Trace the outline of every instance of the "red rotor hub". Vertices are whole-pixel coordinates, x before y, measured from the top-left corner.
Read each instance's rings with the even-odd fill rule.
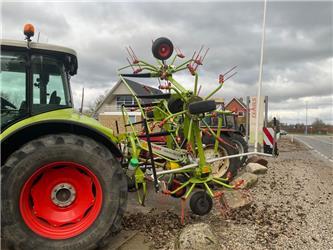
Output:
[[[161,44],[159,48],[158,52],[161,57],[168,57],[171,51],[171,49],[169,45],[165,44]]]
[[[20,197],[20,211],[24,221],[29,228],[37,234],[50,239],[67,239],[79,235],[91,226],[98,216],[102,206],[102,188],[96,176],[91,170],[84,166],[73,162],[54,162],[43,166],[33,173],[23,186]]]

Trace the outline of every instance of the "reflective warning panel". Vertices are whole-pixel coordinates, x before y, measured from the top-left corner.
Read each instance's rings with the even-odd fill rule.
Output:
[[[275,143],[274,134],[274,129],[272,128],[264,127],[263,130],[263,137],[264,153],[273,154],[273,151]]]

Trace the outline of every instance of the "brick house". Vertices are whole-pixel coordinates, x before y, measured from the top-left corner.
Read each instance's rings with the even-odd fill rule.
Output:
[[[103,101],[97,106],[95,113],[99,121],[105,126],[112,129],[115,133],[117,132],[116,125],[116,120],[118,124],[119,133],[124,133],[124,122],[121,109],[121,104],[135,104],[135,100],[126,85],[120,79],[115,85],[108,93],[105,97]],[[158,89],[127,79],[125,79],[127,83],[136,95],[151,95],[162,94],[162,91]],[[141,112],[128,112],[129,118],[132,123],[137,122],[141,120]],[[141,103],[150,103],[154,101],[153,99],[148,99],[140,99]]]
[[[237,123],[239,127],[242,123],[244,127],[246,123],[246,106],[243,101],[243,98],[233,98],[229,103],[225,105],[225,109],[231,111],[237,115]]]

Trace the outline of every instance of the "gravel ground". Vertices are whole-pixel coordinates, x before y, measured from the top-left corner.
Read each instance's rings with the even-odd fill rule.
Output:
[[[187,211],[187,223],[205,222],[210,224],[215,232],[219,237],[221,242],[226,249],[311,249],[333,249],[333,168],[332,163],[318,158],[318,156],[302,145],[296,142],[291,143],[287,137],[280,141],[280,156],[276,159],[268,158],[268,170],[267,174],[260,176],[257,185],[251,191],[254,201],[250,207],[240,210],[231,212],[226,218],[221,215],[220,204],[216,204],[212,212],[208,215],[201,217],[196,216]],[[171,248],[175,238],[183,226],[180,222],[178,213],[171,211],[154,211],[150,213],[129,214],[125,217],[124,226],[126,230],[136,230],[145,234],[145,241],[150,242],[153,249]]]

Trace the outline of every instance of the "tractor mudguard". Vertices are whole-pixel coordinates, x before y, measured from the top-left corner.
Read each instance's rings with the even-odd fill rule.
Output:
[[[62,120],[43,120],[36,122],[32,123],[28,123],[14,130],[3,138],[1,138],[1,165],[5,162],[7,158],[11,153],[15,151],[23,145],[33,139],[39,137],[49,134],[62,133],[69,133],[79,135],[83,135],[91,138],[96,141],[101,143],[107,147],[116,157],[122,157],[122,154],[117,145],[116,146],[117,141],[99,129],[94,127],[87,123],[82,123],[77,121],[69,120]]]

